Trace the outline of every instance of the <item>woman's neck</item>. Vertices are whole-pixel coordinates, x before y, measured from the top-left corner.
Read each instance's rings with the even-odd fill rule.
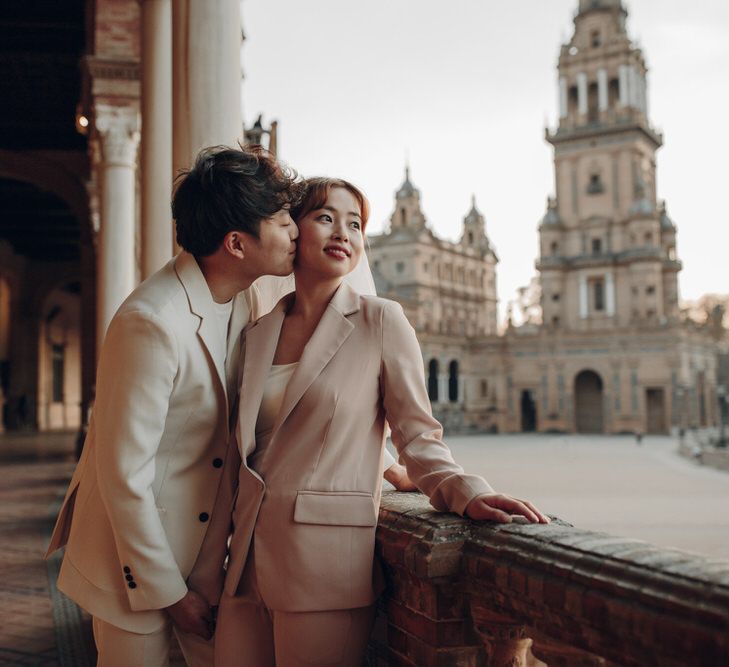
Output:
[[[344,279],[340,277],[335,279],[321,280],[308,280],[299,274],[295,275],[296,283],[295,300],[288,314],[308,320],[319,319]]]

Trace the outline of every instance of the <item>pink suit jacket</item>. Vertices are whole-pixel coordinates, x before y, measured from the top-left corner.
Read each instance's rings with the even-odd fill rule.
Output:
[[[373,603],[380,591],[374,571],[375,534],[382,481],[381,469],[387,419],[392,429],[392,440],[409,475],[437,509],[462,513],[473,497],[493,490],[482,478],[464,474],[442,440],[442,426],[432,417],[418,341],[399,304],[382,298],[361,296],[344,282],[334,295],[305,350],[287,388],[270,441],[255,471],[244,464],[256,445],[254,432],[263,392],[291,295],[283,299],[272,312],[246,328],[238,424],[236,434],[239,456],[227,456],[225,482],[221,484],[210,527],[188,584],[215,602],[219,596],[226,539],[233,525],[224,590],[235,595],[252,544],[254,546],[257,584],[268,608],[283,611],[313,611],[361,607]]]

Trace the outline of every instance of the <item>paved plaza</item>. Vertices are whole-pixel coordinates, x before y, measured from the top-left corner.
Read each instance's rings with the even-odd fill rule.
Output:
[[[647,435],[639,446],[633,436],[518,435],[462,436],[446,438],[457,461],[469,471],[484,475],[497,490],[532,500],[545,512],[556,515],[577,527],[645,540],[659,546],[674,547],[716,557],[729,559],[729,473],[702,466],[678,456],[676,439],[669,437]]]

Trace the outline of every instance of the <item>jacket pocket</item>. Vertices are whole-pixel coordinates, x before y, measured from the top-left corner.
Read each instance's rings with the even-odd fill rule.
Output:
[[[323,491],[301,490],[297,492],[294,513],[294,521],[298,523],[324,525],[360,526],[367,527],[375,526],[377,522],[377,509],[375,505],[373,494],[367,492],[349,491]]]

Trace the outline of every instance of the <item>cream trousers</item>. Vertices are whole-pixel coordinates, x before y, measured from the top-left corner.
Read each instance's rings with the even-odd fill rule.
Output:
[[[168,667],[172,634],[176,635],[188,667],[211,667],[213,663],[213,641],[206,641],[199,637],[177,631],[170,620],[157,631],[149,634],[139,634],[124,630],[95,617],[93,617],[93,632],[98,654],[97,667]]]

